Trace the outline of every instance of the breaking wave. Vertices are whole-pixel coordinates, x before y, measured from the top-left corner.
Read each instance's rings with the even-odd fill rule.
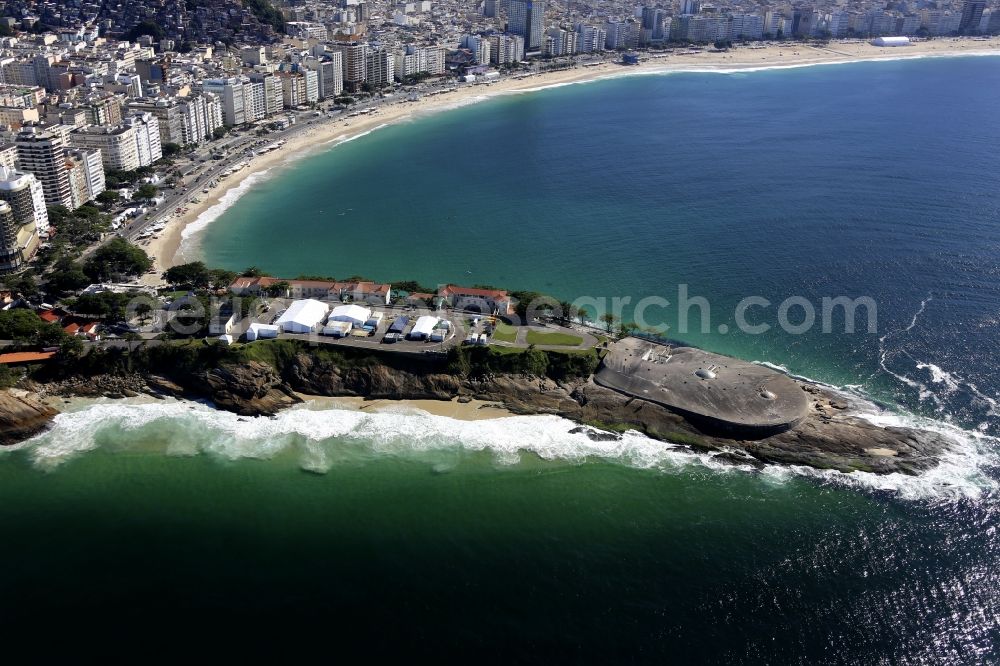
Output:
[[[151,450],[174,456],[207,455],[228,461],[293,456],[302,470],[323,474],[337,464],[365,462],[378,457],[400,457],[427,461],[435,471],[446,472],[457,464],[455,453],[489,452],[497,466],[518,465],[526,455],[574,465],[596,460],[676,474],[698,468],[720,473],[758,473],[751,465],[736,465],[631,431],[612,441],[594,441],[583,432],[571,432],[578,424],[554,415],[514,416],[470,422],[431,414],[403,403],[373,412],[309,402],[272,417],[245,418],[196,402],[139,399],[120,401],[101,400],[57,416],[51,430],[8,450],[19,450],[38,469],[49,471],[78,456],[94,450]],[[983,470],[996,462],[989,452],[996,440],[940,423],[886,413],[875,408],[864,417],[884,425],[908,425],[936,430],[954,440],[955,446],[938,467],[918,477],[897,474],[882,476],[858,472],[846,474],[803,467],[767,466],[759,474],[770,481],[801,476],[840,486],[891,492],[905,499],[975,498],[996,488],[994,482]]]
[[[1000,465],[1000,439],[986,434],[986,423],[975,430],[966,430],[949,422],[888,409],[876,404],[860,384],[837,386],[789,372],[786,366],[766,361],[753,362],[783,373],[797,380],[822,387],[849,402],[851,411],[859,417],[881,427],[905,427],[935,432],[949,439],[953,444],[952,449],[944,454],[936,467],[920,475],[919,479],[905,474],[878,475],[861,472],[849,474],[800,466],[770,466],[765,472],[779,478],[793,473],[815,479],[861,488],[890,491],[905,499],[921,499],[931,497],[978,497],[983,493],[997,490],[1000,485],[987,471]],[[930,371],[934,382],[943,384],[945,393],[959,389],[960,380],[930,363],[917,366]],[[981,393],[972,385],[967,385],[989,404],[990,414],[996,415],[997,402]],[[905,331],[912,330],[930,297],[921,303],[919,311]],[[938,399],[937,395],[920,385],[929,394]]]

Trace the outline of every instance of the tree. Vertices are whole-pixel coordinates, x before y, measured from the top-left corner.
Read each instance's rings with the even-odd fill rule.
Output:
[[[115,190],[106,190],[96,195],[96,201],[101,204],[106,206],[110,206],[118,202],[120,198],[120,193]]]
[[[161,150],[163,157],[168,158],[173,156],[181,152],[182,148],[179,144],[171,142],[161,144]]]
[[[277,32],[285,33],[285,25],[284,18],[280,11],[273,6],[268,0],[244,0],[243,5],[249,8],[258,19],[263,23],[271,25]]]
[[[154,37],[158,41],[162,39],[164,34],[161,26],[153,21],[146,20],[138,24],[127,33],[125,37],[127,41],[136,41],[140,36],[147,35]]]
[[[275,297],[287,295],[290,286],[288,282],[284,281],[280,281],[266,287],[265,286],[264,293],[268,296]]]
[[[423,285],[416,281],[410,280],[402,280],[398,281],[392,281],[391,283],[395,290],[406,292],[410,294],[415,293],[435,293],[436,289]]]
[[[118,236],[96,250],[83,266],[83,272],[94,281],[103,281],[115,279],[119,276],[134,276],[143,274],[152,266],[152,262],[144,250],[119,237]]]
[[[140,322],[145,322],[148,318],[152,311],[152,306],[148,303],[143,301],[136,304],[135,309],[135,313],[139,318]]]
[[[209,272],[211,283],[215,288],[226,288],[234,281],[237,276],[236,272],[223,269],[210,269]]]
[[[185,286],[193,288],[201,288],[209,286],[211,279],[211,274],[202,261],[197,261],[170,267],[165,271],[164,277],[168,283],[178,286]]]
[[[578,316],[579,310],[576,306],[569,302],[560,302],[560,320],[565,323],[569,323]]]
[[[62,257],[57,263],[48,277],[47,288],[54,293],[59,294],[75,291],[87,286],[91,281],[79,264],[68,257]]]
[[[610,313],[606,313],[601,315],[600,320],[605,324],[607,332],[611,333],[618,318],[614,314]]]
[[[224,137],[228,132],[228,128],[224,127],[218,127],[213,130],[212,135],[212,139],[218,140]]]
[[[633,322],[624,322],[624,321],[619,324],[619,334],[623,337],[635,334],[639,330],[639,326]]]
[[[154,199],[158,191],[156,186],[149,183],[145,183],[135,190],[132,199],[135,201]]]
[[[13,309],[0,312],[0,339],[7,340],[12,340],[23,343],[34,342],[39,330],[44,323],[33,311],[26,309]]]
[[[82,294],[73,304],[72,308],[76,313],[100,317],[105,317],[117,321],[125,319],[127,305],[132,295],[119,294],[112,292],[102,292],[97,294]]]
[[[79,337],[70,335],[65,335],[60,343],[59,356],[66,359],[73,359],[77,358],[82,354],[83,348],[83,342]]]
[[[185,335],[201,335],[207,333],[209,319],[208,315],[212,310],[212,305],[207,295],[197,295],[192,293],[185,296],[174,303],[170,308],[175,314],[171,327],[174,333]]]
[[[60,227],[63,221],[72,215],[69,209],[62,205],[58,205],[56,206],[51,206],[47,208],[48,218],[51,225],[56,227]]]
[[[16,373],[13,372],[8,365],[0,365],[0,388],[9,388],[14,386],[17,382],[19,378]]]
[[[39,291],[37,282],[33,273],[26,271],[16,275],[8,276],[4,278],[4,284],[10,291],[25,298],[33,298],[38,295]]]

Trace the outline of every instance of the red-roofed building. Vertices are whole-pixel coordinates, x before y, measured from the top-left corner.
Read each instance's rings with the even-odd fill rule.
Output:
[[[287,294],[280,294],[280,296],[286,296],[297,299],[327,299],[328,292],[335,283],[331,281],[305,280],[283,280],[279,278],[261,276],[263,277],[239,277],[231,283],[230,290],[237,295],[249,295],[258,296],[266,292],[269,287],[283,282],[288,284]]]
[[[434,304],[435,296],[434,294],[418,292],[412,292],[405,299],[406,304],[414,307],[425,308],[432,308]]]
[[[447,285],[439,289],[438,295],[453,308],[461,310],[469,310],[485,314],[498,313],[502,315],[509,315],[514,313],[513,303],[508,293],[504,290],[482,289],[452,285]]]
[[[278,282],[276,278],[262,276],[260,277],[253,277],[239,276],[230,284],[230,290],[237,295],[259,295],[268,287]]]
[[[96,341],[100,339],[98,332],[99,324],[98,322],[89,322],[81,325],[79,330],[80,334],[85,336],[92,341]]]
[[[260,295],[269,287],[282,281],[289,285],[287,296],[296,299],[311,299],[331,301],[343,301],[348,298],[354,301],[385,305],[390,301],[391,285],[371,282],[340,282],[316,280],[283,279],[270,277],[238,277],[230,284],[230,290],[237,295]]]
[[[327,299],[343,301],[348,298],[355,302],[363,302],[375,305],[388,305],[390,301],[391,285],[376,283],[368,281],[360,281],[356,282],[338,282],[333,284]]]
[[[0,354],[0,364],[7,365],[11,365],[24,363],[39,362],[47,361],[53,358],[57,352],[16,352],[12,353]]]

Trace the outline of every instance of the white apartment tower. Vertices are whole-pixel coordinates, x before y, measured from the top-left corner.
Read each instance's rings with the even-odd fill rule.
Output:
[[[72,210],[73,204],[69,177],[65,156],[67,143],[66,134],[59,126],[44,128],[30,126],[22,128],[15,140],[18,153],[18,162],[23,170],[33,174],[41,182],[47,207],[61,205]]]

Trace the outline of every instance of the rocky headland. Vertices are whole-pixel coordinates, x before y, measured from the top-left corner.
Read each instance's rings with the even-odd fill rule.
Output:
[[[936,465],[942,452],[951,445],[948,439],[936,433],[916,429],[878,426],[858,416],[861,405],[824,387],[797,382],[809,401],[808,415],[793,429],[759,439],[738,439],[707,432],[665,406],[629,396],[595,383],[591,374],[558,378],[523,373],[499,372],[459,373],[443,362],[380,360],[377,356],[351,362],[302,349],[269,361],[223,358],[197,371],[182,367],[144,368],[134,372],[65,377],[27,386],[43,396],[78,396],[122,398],[141,394],[210,400],[216,407],[246,416],[270,416],[301,401],[299,394],[322,396],[354,396],[372,399],[475,399],[501,405],[514,414],[555,414],[580,424],[577,428],[594,438],[617,438],[631,428],[652,437],[716,454],[722,459],[741,464],[762,465],[768,463],[809,466],[822,469],[917,474]],[[18,396],[9,391],[0,395],[0,444],[9,444],[29,437],[42,430],[57,411],[24,391]]]

